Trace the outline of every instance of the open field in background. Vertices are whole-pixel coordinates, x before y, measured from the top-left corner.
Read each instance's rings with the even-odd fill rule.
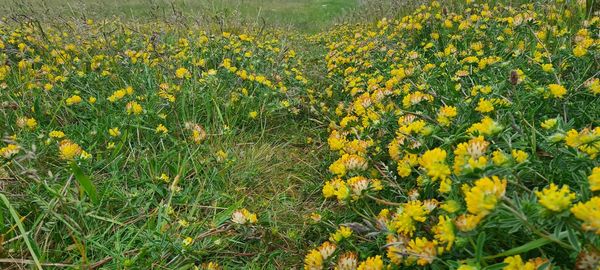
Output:
[[[161,19],[168,19],[178,16],[183,15],[193,20],[206,21],[232,20],[241,24],[260,25],[286,27],[290,26],[298,30],[313,32],[330,25],[334,19],[357,6],[359,0],[106,0],[102,1],[84,0],[0,0],[0,11],[6,14],[10,12],[33,14],[37,14],[46,18],[52,18],[58,16],[80,18],[108,18],[115,16],[128,20],[139,20],[143,21]],[[223,22],[229,25],[233,22]]]
[[[451,0],[179,0],[0,0],[0,269],[162,269],[195,270],[242,269],[371,270],[395,269],[522,270],[600,270],[600,20],[597,1]]]

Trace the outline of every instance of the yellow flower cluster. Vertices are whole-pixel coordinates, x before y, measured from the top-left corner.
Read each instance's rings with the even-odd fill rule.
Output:
[[[232,214],[231,218],[232,222],[239,224],[244,224],[248,223],[253,224],[257,222],[257,216],[255,213],[251,213],[251,212],[244,208],[243,209],[237,210]]]

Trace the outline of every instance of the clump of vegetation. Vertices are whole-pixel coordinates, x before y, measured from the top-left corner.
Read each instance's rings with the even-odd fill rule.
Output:
[[[305,269],[376,269],[417,266],[439,269],[535,269],[569,268],[592,269],[598,266],[598,249],[600,242],[599,182],[600,120],[598,68],[600,16],[589,16],[585,3],[529,4],[516,7],[473,3],[454,11],[435,2],[419,7],[410,15],[397,19],[382,19],[375,25],[350,25],[322,35],[319,40],[326,42],[330,52],[326,56],[329,84],[325,91],[313,93],[313,109],[330,117],[328,147],[337,157],[329,165],[330,178],[321,189],[324,197],[340,205],[337,231],[332,231],[329,239],[308,253],[305,258]]]

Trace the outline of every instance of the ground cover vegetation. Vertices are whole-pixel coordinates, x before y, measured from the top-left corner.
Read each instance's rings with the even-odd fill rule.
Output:
[[[406,269],[600,269],[600,68],[600,21],[594,1],[489,2],[485,1],[402,2],[386,1],[249,1],[145,2],[134,0],[109,3],[103,8],[87,1],[65,2],[60,10],[50,1],[39,4],[24,2],[9,4],[0,25],[0,267],[8,269]]]

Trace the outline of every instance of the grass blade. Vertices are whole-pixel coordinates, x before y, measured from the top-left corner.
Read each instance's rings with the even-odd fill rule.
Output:
[[[90,198],[91,200],[94,204],[98,204],[98,198],[95,186],[93,184],[88,176],[84,174],[82,170],[77,164],[73,163],[72,162],[71,168],[74,175],[76,179],[80,185]]]
[[[38,269],[43,269],[37,256],[35,250],[39,250],[35,244],[29,237],[19,217],[19,216],[10,203],[7,198],[4,194],[0,194],[0,198],[6,206],[20,231],[31,255],[34,262]]]

